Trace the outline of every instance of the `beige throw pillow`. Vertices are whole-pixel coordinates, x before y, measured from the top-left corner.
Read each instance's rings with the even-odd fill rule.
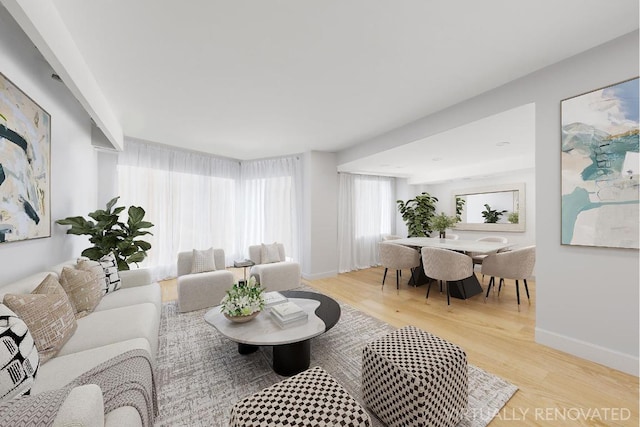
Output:
[[[38,287],[30,294],[23,295],[5,294],[3,303],[19,316],[26,324],[33,338],[40,357],[40,365],[55,356],[76,330],[77,326],[73,308],[64,290],[53,275],[48,275]]]
[[[60,283],[67,294],[75,312],[76,318],[81,318],[93,311],[100,301],[102,297],[102,284],[92,272],[75,269],[68,267],[64,267],[60,276]]]
[[[192,257],[192,266],[191,273],[198,273],[212,271],[216,270],[214,255],[214,248],[210,248],[206,250],[193,250]]]
[[[103,296],[106,292],[106,287],[105,285],[106,277],[104,269],[101,263],[97,261],[86,259],[78,259],[76,266],[76,269],[84,271],[88,271],[92,273],[96,278],[99,282],[101,286]]]
[[[280,257],[280,255],[277,242],[269,245],[261,244],[261,260],[262,264],[273,263],[283,261]]]

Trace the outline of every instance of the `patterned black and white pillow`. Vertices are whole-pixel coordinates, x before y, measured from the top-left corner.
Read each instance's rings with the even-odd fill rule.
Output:
[[[0,402],[5,402],[21,395],[29,394],[35,379],[39,365],[39,355],[33,339],[25,323],[12,311],[5,305],[0,304]]]
[[[121,284],[121,280],[119,276],[118,271],[117,261],[114,254],[110,252],[110,254],[103,256],[99,261],[104,271],[105,277],[105,284],[103,288],[103,295],[120,289]]]

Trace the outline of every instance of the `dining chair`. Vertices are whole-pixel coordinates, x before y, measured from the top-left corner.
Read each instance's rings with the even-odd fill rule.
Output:
[[[385,241],[395,240],[402,239],[402,236],[389,234],[386,234],[382,236],[382,240]]]
[[[470,252],[469,255],[472,259],[474,265],[480,265],[484,262],[482,261],[490,254],[484,253]],[[508,239],[506,237],[498,236],[487,236],[475,240],[478,241],[495,242],[502,243],[508,243]],[[482,284],[484,284],[484,275],[482,275]]]
[[[519,280],[523,280],[528,300],[530,305],[530,298],[528,286],[526,279],[532,276],[533,270],[535,263],[535,245],[504,252],[500,252],[488,255],[484,260],[482,264],[482,274],[491,276],[485,297],[485,304],[492,286],[495,288],[495,277],[500,277],[498,297],[505,278],[515,280],[518,309],[520,312],[520,301]]]
[[[411,276],[410,281],[413,280],[415,285],[414,270],[420,266],[420,256],[419,252],[412,248],[406,246],[395,244],[391,242],[379,242],[378,245],[381,263],[385,268],[382,284],[382,289],[384,288],[387,272],[389,268],[396,270],[396,274],[397,290],[399,291],[400,270],[409,268],[411,271]]]
[[[445,249],[426,247],[422,247],[421,252],[424,271],[427,276],[434,279],[446,282],[447,300],[447,304],[450,305],[450,299],[449,282],[459,282],[473,275],[473,263],[470,257],[465,254]],[[429,282],[426,298],[429,297],[431,282]],[[466,301],[466,296],[464,288],[461,282],[461,287],[463,295]]]

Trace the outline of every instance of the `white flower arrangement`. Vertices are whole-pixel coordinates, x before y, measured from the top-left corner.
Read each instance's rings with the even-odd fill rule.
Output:
[[[221,301],[221,312],[228,316],[234,317],[239,316],[247,316],[260,311],[264,308],[264,298],[263,294],[264,290],[257,281],[255,277],[251,277],[246,284],[242,283],[235,283],[232,288],[226,291],[226,294]]]

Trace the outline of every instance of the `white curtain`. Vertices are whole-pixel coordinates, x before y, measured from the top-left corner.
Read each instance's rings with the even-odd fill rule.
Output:
[[[245,214],[239,216],[244,218],[243,223],[239,230],[240,244],[242,248],[261,243],[271,243],[276,242],[283,243],[287,257],[297,260],[301,259],[300,246],[302,207],[302,178],[301,161],[298,156],[281,158],[242,162],[241,167],[240,203],[238,208]]]
[[[395,178],[339,173],[338,223],[338,240],[339,272],[345,272],[353,270],[371,267],[379,264],[377,245],[382,239],[383,234],[391,234],[394,228],[395,196]]]
[[[154,223],[153,236],[144,236],[153,245],[142,265],[151,267],[156,280],[176,276],[177,252],[195,249],[223,248],[228,266],[234,261],[248,256],[248,245],[276,241],[284,243],[288,257],[299,259],[299,230],[301,173],[299,160],[295,157],[242,163],[236,161],[135,140],[126,140],[125,150],[118,155],[118,190],[121,197],[120,204],[142,206],[147,212],[146,219]]]

